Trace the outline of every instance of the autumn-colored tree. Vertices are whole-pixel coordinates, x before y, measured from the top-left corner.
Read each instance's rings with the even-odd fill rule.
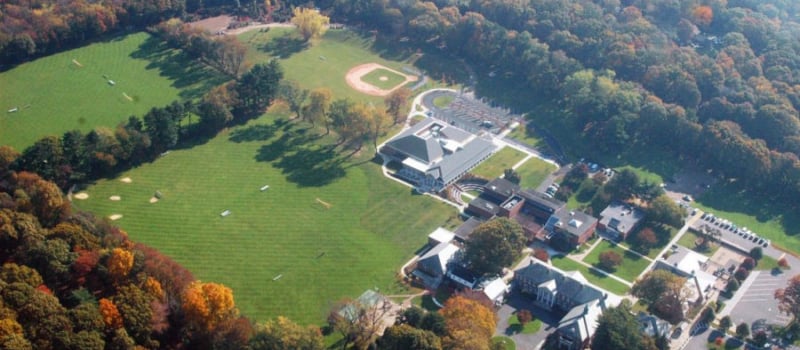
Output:
[[[296,25],[300,33],[306,41],[320,37],[325,33],[330,22],[329,17],[322,15],[319,11],[315,9],[296,7],[293,11],[293,15],[291,22]]]
[[[516,221],[505,218],[499,218],[483,223],[476,228],[466,245],[464,253],[464,259],[474,273],[481,275],[499,274],[503,268],[512,264],[520,255],[525,244],[525,240],[522,229]]]
[[[670,271],[657,269],[649,272],[641,279],[635,283],[631,290],[631,294],[639,298],[644,304],[648,305],[648,309],[653,313],[662,318],[672,323],[676,323],[683,318],[681,291],[686,279],[674,274]]]
[[[305,109],[304,114],[306,117],[312,124],[321,123],[325,125],[327,135],[330,131],[330,120],[329,116],[332,99],[332,93],[330,89],[323,87],[311,90],[309,94],[309,102]]]
[[[653,248],[658,241],[658,239],[656,235],[653,230],[649,227],[643,227],[640,231],[636,233],[636,244],[645,249]]]
[[[0,148],[0,177],[8,170],[11,165],[20,155],[20,153],[12,147],[3,144]]]
[[[783,257],[779,259],[777,263],[779,267],[783,268],[784,269],[789,268],[789,264],[787,259],[784,257]]]
[[[533,252],[533,256],[537,259],[544,262],[548,262],[549,260],[549,255],[547,251],[547,250],[539,248],[535,248]]]
[[[497,322],[497,316],[492,309],[486,307],[478,302],[458,296],[454,296],[447,300],[444,307],[440,311],[446,322],[447,334],[443,340],[444,348],[459,349],[488,349],[491,338],[495,330]]]
[[[406,87],[402,87],[393,91],[384,98],[384,103],[386,107],[386,112],[392,117],[393,125],[406,122],[407,114],[404,108],[412,94],[412,91]]]
[[[107,267],[110,274],[115,281],[119,282],[125,279],[133,266],[134,261],[134,257],[133,253],[121,248],[114,248],[112,251],[107,263]]]
[[[304,104],[309,94],[309,90],[301,88],[297,82],[289,80],[284,80],[280,82],[279,89],[279,96],[288,104],[291,111],[295,113],[297,118],[302,119],[307,117],[301,114],[303,110]]]
[[[711,7],[703,5],[704,6],[698,6],[692,10],[692,17],[695,24],[705,27],[709,26],[713,19],[713,11]]]
[[[601,268],[607,271],[614,271],[622,262],[622,257],[617,253],[611,250],[602,252],[599,256],[599,261],[598,263]]]
[[[110,300],[105,298],[99,299],[99,309],[106,327],[110,329],[117,329],[122,327],[123,321],[118,309],[115,304]]]
[[[368,130],[369,138],[371,139],[377,152],[378,144],[378,140],[381,136],[385,134],[388,129],[391,125],[391,119],[387,112],[381,109],[378,109],[373,107],[370,111],[367,121],[368,125]]]
[[[16,178],[17,182],[17,186],[27,194],[33,209],[32,213],[36,215],[42,225],[46,227],[51,227],[56,224],[59,219],[66,216],[70,210],[69,202],[65,201],[61,191],[54,183],[43,179],[37,174],[26,172],[19,172]]]
[[[296,349],[317,350],[321,350],[325,348],[320,328],[312,326],[304,327],[297,324],[285,317],[279,316],[277,319],[269,321],[258,327],[250,342],[250,348],[254,350],[291,350]]]
[[[524,327],[524,325],[533,320],[533,317],[530,311],[526,309],[522,309],[517,312],[517,319],[520,324]]]
[[[5,263],[0,270],[0,280],[6,283],[11,283],[20,282],[28,284],[29,286],[36,287],[42,284],[43,280],[39,273],[36,270],[24,265],[18,265],[14,263]]]
[[[793,317],[792,323],[797,323],[800,319],[800,275],[796,275],[789,280],[786,287],[776,290],[773,297],[778,301],[780,310],[785,313]]]
[[[205,330],[211,330],[218,322],[238,316],[238,311],[235,306],[232,290],[224,285],[215,283],[206,283],[195,281],[189,285],[183,295],[183,310],[188,320]]]
[[[161,283],[156,279],[152,277],[148,276],[144,283],[143,289],[155,299],[161,300],[164,296],[164,292],[161,286]]]

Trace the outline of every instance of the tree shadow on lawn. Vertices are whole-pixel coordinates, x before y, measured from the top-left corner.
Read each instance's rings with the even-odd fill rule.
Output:
[[[285,119],[278,119],[271,124],[259,124],[234,130],[229,138],[230,141],[237,143],[257,141],[265,141],[270,139],[275,135],[276,131],[288,123]]]
[[[130,57],[150,61],[145,69],[158,69],[160,75],[172,81],[172,86],[180,90],[179,97],[186,99],[199,97],[212,88],[221,84],[229,79],[229,78],[202,63],[197,59],[192,58],[182,51],[178,50],[173,50],[164,42],[151,35],[137,50],[130,54]]]
[[[282,170],[288,181],[293,182],[301,186],[316,187],[326,185],[347,174],[342,165],[343,161],[335,150],[335,145],[328,145],[322,146],[310,143],[320,136],[309,132],[310,128],[292,130],[292,124],[287,124],[288,129],[281,137],[271,143],[261,147],[255,157],[258,162],[273,162],[273,166]],[[258,129],[253,132],[258,134]]]
[[[261,46],[259,49],[271,55],[282,59],[286,59],[297,53],[298,53],[309,47],[309,43],[298,37],[293,33],[288,33],[286,34],[275,38]]]

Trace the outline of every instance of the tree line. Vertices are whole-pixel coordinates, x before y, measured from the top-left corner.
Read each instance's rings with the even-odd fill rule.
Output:
[[[794,206],[800,193],[800,142],[800,88],[800,44],[794,39],[800,35],[797,24],[798,5],[787,1],[639,1],[635,0],[573,1],[556,0],[448,2],[391,2],[367,0],[341,0],[317,3],[337,21],[363,25],[391,38],[404,36],[417,46],[442,49],[476,67],[483,67],[512,76],[530,88],[530,97],[550,101],[567,112],[566,127],[581,134],[593,152],[615,155],[642,148],[663,151],[687,162],[713,168],[720,177],[739,180],[742,185],[777,197]]]
[[[100,127],[86,133],[76,130],[69,131],[60,136],[46,136],[19,153],[6,146],[4,152],[11,161],[9,168],[18,171],[33,172],[65,189],[74,184],[104,177],[154,159],[164,152],[177,146],[180,142],[210,137],[226,126],[241,123],[261,114],[278,95],[278,87],[283,75],[282,69],[276,61],[263,64],[257,64],[239,79],[220,86],[210,91],[199,101],[174,102],[164,107],[154,107],[141,118],[133,116],[113,129]]]

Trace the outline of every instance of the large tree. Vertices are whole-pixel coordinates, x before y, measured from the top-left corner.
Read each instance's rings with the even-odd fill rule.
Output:
[[[386,111],[393,119],[393,124],[404,123],[407,118],[404,107],[412,94],[411,90],[405,87],[402,87],[393,91],[383,99],[386,106]]]
[[[293,11],[293,15],[291,22],[298,27],[297,28],[300,33],[306,41],[312,39],[321,37],[325,32],[331,20],[327,16],[323,15],[315,9],[296,7]]]
[[[407,324],[401,324],[387,328],[382,336],[377,343],[377,348],[383,350],[404,350],[408,349],[423,350],[442,350],[441,339],[430,331],[414,328]]]
[[[661,195],[653,200],[647,210],[647,213],[649,220],[656,222],[678,227],[682,226],[684,217],[686,216],[686,211],[677,205],[673,199],[665,195]]]
[[[454,296],[447,300],[444,307],[440,312],[446,321],[447,334],[443,340],[444,347],[450,349],[488,349],[490,340],[494,333],[498,319],[494,311],[479,302],[459,296]]]
[[[666,270],[657,269],[649,272],[641,279],[635,283],[631,290],[631,294],[639,298],[644,304],[648,305],[648,309],[653,313],[666,320],[674,324],[683,319],[682,302],[682,297],[681,292],[686,279]]]
[[[520,226],[517,222],[506,218],[497,218],[482,224],[475,229],[466,244],[464,255],[465,262],[470,270],[479,275],[495,275],[501,273],[503,268],[509,266],[519,258],[526,241]]]
[[[283,76],[283,71],[277,60],[271,60],[269,63],[256,65],[243,75],[236,84],[235,90],[238,96],[240,102],[240,106],[245,113],[255,113],[260,114],[264,108],[268,106],[277,95],[279,88],[279,83]]]
[[[279,90],[280,97],[288,104],[291,111],[295,113],[297,118],[303,119],[307,117],[302,115],[303,105],[309,94],[309,90],[301,88],[297,82],[286,80],[280,83]]]
[[[645,335],[640,331],[639,324],[631,311],[629,303],[624,302],[617,307],[606,309],[599,318],[597,328],[591,346],[591,350],[615,350],[619,349],[634,350],[655,350],[657,349],[652,338]]]
[[[256,332],[250,340],[250,348],[253,350],[291,350],[295,349],[312,350],[320,350],[325,349],[323,338],[319,328],[312,326],[304,327],[299,325],[284,317],[280,316],[275,320],[271,320],[258,327]]]
[[[312,124],[321,123],[325,125],[327,135],[330,131],[330,126],[331,122],[330,118],[330,114],[332,99],[332,93],[330,89],[322,87],[311,90],[309,96],[309,103],[304,109],[304,113],[306,117]]]

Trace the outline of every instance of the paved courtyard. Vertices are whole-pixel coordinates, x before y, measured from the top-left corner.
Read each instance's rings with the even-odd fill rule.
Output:
[[[507,297],[506,301],[497,312],[498,316],[498,323],[495,335],[498,336],[502,335],[510,337],[515,341],[517,349],[537,349],[544,341],[549,334],[555,331],[559,320],[554,314],[537,306],[528,298],[516,292],[511,292]],[[508,332],[508,321],[515,311],[525,309],[530,311],[535,319],[541,320],[543,324],[539,332],[532,334],[512,334]]]

